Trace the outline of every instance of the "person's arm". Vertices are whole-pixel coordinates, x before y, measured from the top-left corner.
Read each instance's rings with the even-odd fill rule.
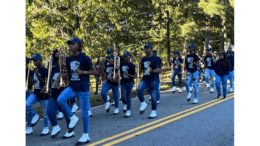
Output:
[[[182,62],[179,61],[179,59],[176,59],[179,66],[181,67],[182,66]]]
[[[200,67],[200,60],[197,55],[194,59],[195,60],[196,59],[198,61],[194,62],[193,62],[195,66]]]
[[[131,78],[137,78],[137,74],[135,72],[135,66],[134,66],[130,69],[134,71],[134,72],[133,76],[132,74],[128,74],[125,70],[124,74]]]
[[[215,65],[216,59],[216,58],[213,54],[212,56],[212,61]]]
[[[38,68],[36,68],[35,67],[34,72],[36,76],[40,82],[41,85],[45,85],[45,80],[42,79],[38,73]],[[48,74],[48,71],[47,72]]]

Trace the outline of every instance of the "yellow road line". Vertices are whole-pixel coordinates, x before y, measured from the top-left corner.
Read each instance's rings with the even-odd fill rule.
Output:
[[[142,130],[137,132],[121,138],[111,142],[104,145],[102,146],[109,146],[114,145],[121,142],[142,134],[149,131],[162,126],[168,124],[172,122],[188,116],[192,114],[196,113],[210,107],[225,101],[230,99],[234,97],[234,96],[227,98],[216,102],[203,107],[187,113],[171,119],[163,122],[159,124],[153,126]]]
[[[132,129],[126,131],[115,135],[101,140],[90,144],[87,146],[93,146],[109,141],[119,137],[130,133],[135,131],[146,127],[157,123],[162,121],[173,117],[184,113],[200,107],[211,103],[219,99],[215,99],[210,101],[199,105],[185,110],[174,114],[160,119],[154,121]],[[231,95],[230,93],[227,97],[234,94],[233,92]]]

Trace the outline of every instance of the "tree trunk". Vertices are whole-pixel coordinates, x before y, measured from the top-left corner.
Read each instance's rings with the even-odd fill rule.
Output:
[[[169,11],[168,10],[166,11],[167,15],[167,40],[168,38],[167,43],[167,48],[168,46],[167,51],[167,56],[168,62],[167,66],[169,69],[170,65],[169,67],[170,63],[170,43],[169,38],[170,34],[169,29]]]

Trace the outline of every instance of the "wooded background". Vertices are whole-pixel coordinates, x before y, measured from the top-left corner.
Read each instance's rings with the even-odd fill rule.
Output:
[[[95,62],[97,57],[101,54],[106,54],[107,49],[113,48],[113,43],[115,43],[120,54],[127,50],[134,56],[132,61],[137,62],[138,50],[141,49],[141,53],[144,54],[143,47],[145,43],[151,43],[158,52],[158,56],[162,58],[164,64],[169,65],[169,59],[173,51],[177,50],[184,53],[188,45],[192,42],[196,47],[196,53],[202,55],[208,44],[209,40],[213,41],[211,45],[214,51],[219,51],[224,48],[229,43],[234,44],[234,0],[26,0],[26,55],[29,57],[36,53],[40,53],[43,57],[51,55],[52,50],[67,46],[66,41],[75,36],[79,37],[83,41],[84,45],[83,51]]]

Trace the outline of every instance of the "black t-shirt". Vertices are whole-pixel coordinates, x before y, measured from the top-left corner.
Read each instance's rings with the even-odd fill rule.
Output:
[[[150,66],[154,71],[154,69],[159,68],[161,67],[160,62],[157,58],[158,57],[152,56],[150,58],[144,57],[142,58],[141,63],[141,68],[143,71],[143,77],[142,79],[148,82],[150,82],[154,81],[158,79],[158,74],[154,73],[150,73],[149,70]]]
[[[181,65],[180,67],[175,57],[172,62],[174,65],[174,70],[180,70],[181,69]],[[178,57],[178,61],[181,63],[183,63],[183,62],[182,58]]]
[[[77,56],[71,56],[66,59],[66,61],[67,69],[68,69],[70,73],[69,80],[70,81],[69,86],[70,87],[75,91],[78,92],[85,92],[89,91],[89,75],[84,75],[86,74],[79,75],[75,73],[75,70],[78,69],[85,71],[89,71],[93,64],[90,58],[82,53],[81,53]]]
[[[188,55],[187,56],[187,64],[188,62],[187,67],[187,71],[191,73],[193,73],[197,71],[197,67],[191,62],[189,61],[193,59],[193,62],[198,63],[196,62],[200,60],[200,58],[198,56],[193,53],[194,54]]]
[[[114,86],[118,86],[118,82],[112,82],[108,79],[112,76],[113,77],[114,68],[114,64],[110,64],[106,66],[105,70],[107,77],[107,82],[112,85]],[[116,68],[115,72],[117,73],[118,71]]]
[[[124,62],[120,64],[120,72],[122,73],[121,84],[129,83],[130,82],[134,82],[134,79],[124,74],[125,70],[128,74],[135,75],[135,66],[132,62],[126,63]]]
[[[206,68],[213,70],[214,69],[214,65],[215,65],[212,60],[212,56],[208,56],[208,55],[204,57],[204,61],[206,62]],[[214,58],[216,59],[215,55]]]
[[[38,78],[35,73],[33,73],[34,81],[34,94],[35,94],[37,99],[40,100],[44,100],[44,94],[39,92],[42,90],[41,89],[45,86],[41,84],[40,83],[40,82]],[[43,79],[45,82],[45,78],[49,77],[48,76],[48,70],[46,68],[42,67],[43,68],[38,69],[38,73],[42,80]],[[46,94],[45,96],[45,100],[48,100],[49,98],[49,94]]]

